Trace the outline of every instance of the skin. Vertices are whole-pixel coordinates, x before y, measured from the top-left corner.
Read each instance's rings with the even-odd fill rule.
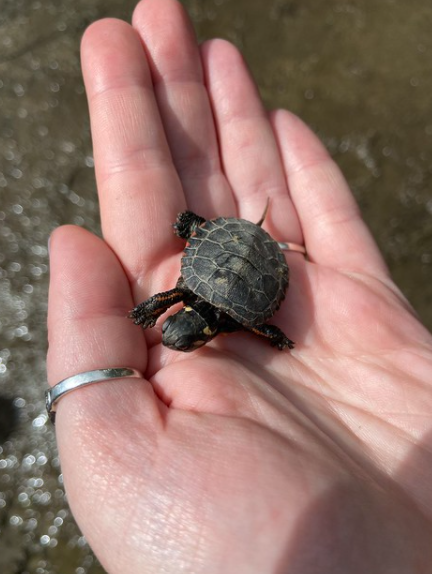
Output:
[[[90,386],[68,395],[59,402],[56,429],[68,500],[78,524],[108,573],[273,573],[429,573],[432,560],[432,418],[432,339],[393,282],[340,172],[314,134],[298,118],[283,110],[266,113],[240,53],[226,41],[212,40],[198,47],[186,15],[175,0],[144,0],[136,7],[132,25],[109,19],[92,24],[82,39],[83,70],[89,101],[104,240],[72,225],[56,229],[50,243],[51,268],[48,371],[50,385],[79,372],[101,367],[131,366],[145,374],[142,380],[118,380]],[[276,239],[306,244],[310,260],[288,252],[292,286],[274,321],[297,342],[294,352],[280,352],[248,334],[223,335],[190,355],[162,348],[160,326],[144,332],[125,317],[129,309],[152,294],[169,289],[178,274],[183,243],[167,231],[177,213],[187,207],[207,217],[225,214],[258,221],[268,196],[271,202],[264,226]]]

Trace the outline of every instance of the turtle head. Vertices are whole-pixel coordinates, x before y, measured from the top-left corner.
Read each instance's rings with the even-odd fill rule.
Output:
[[[205,317],[201,316],[196,310],[189,306],[185,306],[181,310],[167,318],[162,327],[162,343],[167,347],[174,350],[186,352],[190,352],[204,345],[212,339],[217,333],[217,328],[211,327]]]

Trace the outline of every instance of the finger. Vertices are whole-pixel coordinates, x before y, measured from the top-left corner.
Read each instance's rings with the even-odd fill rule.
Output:
[[[90,370],[117,367],[128,367],[136,369],[145,374],[147,366],[147,351],[143,334],[125,317],[131,306],[132,299],[127,280],[115,255],[103,241],[83,229],[71,226],[66,226],[54,231],[50,241],[50,281],[48,315],[49,350],[47,361],[48,383],[53,385],[67,377]],[[141,379],[123,379],[92,385],[72,392],[59,401],[56,420],[56,428],[62,431],[72,419],[79,418],[86,428],[91,428],[94,421],[100,426],[113,424],[106,416],[108,412],[118,417],[122,414],[130,421],[131,413],[136,412],[137,405],[145,403],[147,416],[157,416],[158,404],[149,383]]]
[[[301,222],[308,254],[313,261],[330,267],[371,274],[388,275],[387,267],[373,238],[362,218],[356,202],[348,186],[339,169],[319,140],[305,124],[292,114],[283,110],[279,110],[272,115],[272,121],[284,163],[291,195]]]
[[[84,371],[100,368],[129,366],[145,372],[147,361],[145,342],[142,333],[126,316],[133,303],[128,282],[116,257],[105,242],[79,227],[65,226],[55,231],[50,240],[50,279],[48,325],[49,334],[48,379],[51,384],[71,375]],[[137,389],[142,385],[134,383]]]
[[[290,198],[280,155],[269,119],[260,99],[259,94],[241,55],[234,46],[224,40],[212,40],[202,46],[202,58],[218,134],[224,170],[234,192],[241,217],[257,222],[262,214],[268,198],[270,199],[270,207],[265,223],[272,235],[277,239],[287,241],[302,242],[302,235],[298,219]]]
[[[142,479],[141,462],[151,460],[162,431],[164,407],[156,397],[149,382],[135,377],[104,382],[77,389],[61,398],[58,404],[55,428],[68,498],[80,527],[99,556],[106,556],[105,540],[111,535],[112,515],[116,515],[116,522],[131,518],[121,514],[113,485],[127,484],[138,467]],[[147,362],[146,349],[142,335],[125,316],[132,300],[127,280],[116,257],[103,241],[82,229],[69,226],[55,231],[50,242],[50,269],[51,273],[48,316],[49,350],[47,366],[49,383],[53,385],[66,377],[92,369],[126,366],[145,372]],[[127,506],[128,489],[124,489],[122,503]],[[96,512],[89,512],[89,508],[97,508]]]
[[[167,231],[174,220],[177,212],[184,207],[184,198],[178,177],[174,168],[154,95],[151,77],[144,52],[137,34],[133,28],[124,22],[113,20],[102,20],[90,26],[84,35],[82,43],[82,67],[89,103],[96,170],[104,237],[121,260],[131,282],[144,278],[148,281],[152,267],[160,263],[161,258],[178,251],[178,244]]]
[[[146,0],[139,3],[134,13],[133,24],[142,37],[150,66],[157,100],[175,166],[180,177],[189,207],[206,217],[222,214],[234,214],[234,203],[229,185],[222,173],[215,129],[210,104],[204,83],[199,51],[192,26],[182,6],[175,0]]]

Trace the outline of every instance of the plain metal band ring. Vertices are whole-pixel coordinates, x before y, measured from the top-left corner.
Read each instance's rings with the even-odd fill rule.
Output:
[[[46,409],[51,422],[55,423],[56,406],[61,397],[70,392],[79,388],[95,383],[121,378],[142,378],[143,375],[136,369],[125,367],[118,368],[98,369],[81,373],[67,378],[61,381],[51,388],[47,390],[45,394],[46,400]]]

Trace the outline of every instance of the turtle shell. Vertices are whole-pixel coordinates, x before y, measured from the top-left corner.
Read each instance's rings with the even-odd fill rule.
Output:
[[[242,219],[222,217],[207,221],[201,225],[189,239],[184,251],[181,266],[181,274],[188,288],[198,296],[226,313],[244,326],[252,326],[260,324],[272,317],[284,298],[289,281],[289,270],[283,254],[276,241],[258,225]]]

